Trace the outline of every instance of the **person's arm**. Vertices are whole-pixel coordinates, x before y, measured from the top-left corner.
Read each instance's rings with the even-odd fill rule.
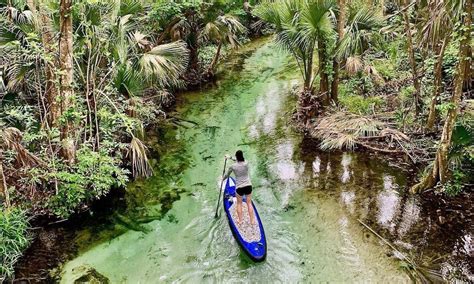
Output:
[[[227,155],[226,153],[225,158],[228,159],[229,159],[233,161],[236,161],[236,159],[230,155]]]
[[[223,178],[224,179],[228,178],[233,170],[232,166],[230,166],[227,171]]]

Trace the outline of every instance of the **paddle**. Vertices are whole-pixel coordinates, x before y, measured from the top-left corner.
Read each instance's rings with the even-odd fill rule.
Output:
[[[227,157],[225,159],[223,171],[222,175],[222,179],[219,190],[219,197],[217,201],[217,205],[215,214],[215,218],[218,218],[218,211],[220,203],[220,200],[222,192],[222,188],[224,180],[225,171],[226,167]]]

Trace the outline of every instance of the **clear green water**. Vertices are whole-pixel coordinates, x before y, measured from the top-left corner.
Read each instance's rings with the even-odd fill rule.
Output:
[[[149,181],[132,184],[128,190],[127,202],[151,215],[162,210],[163,204],[156,201],[162,187],[173,188],[182,192],[164,217],[141,225],[144,230],[126,230],[123,234],[113,235],[95,245],[84,245],[80,254],[62,267],[62,283],[72,283],[83,265],[91,266],[115,283],[198,282],[261,282],[265,283],[288,282],[404,283],[410,281],[395,259],[386,256],[387,250],[377,239],[362,229],[356,218],[371,218],[382,227],[392,225],[391,221],[401,205],[395,187],[405,182],[402,176],[385,166],[362,155],[320,153],[288,125],[294,101],[289,92],[297,82],[298,70],[289,58],[267,41],[259,41],[243,48],[225,65],[223,78],[211,89],[181,95],[177,110],[179,116],[198,124],[183,123],[188,127],[178,127],[162,150],[161,164],[168,164],[172,171],[161,170]],[[251,166],[251,176],[255,188],[254,198],[265,227],[268,244],[268,254],[265,263],[253,263],[240,250],[232,236],[222,210],[220,218],[214,220],[214,211],[218,194],[218,181],[222,170],[224,153],[232,153],[237,149],[242,149]],[[411,227],[409,217],[406,226]]]

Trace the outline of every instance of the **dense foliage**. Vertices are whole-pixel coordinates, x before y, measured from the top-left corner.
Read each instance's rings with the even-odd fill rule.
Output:
[[[176,91],[199,87],[215,77],[218,64],[230,50],[264,31],[274,32],[276,42],[293,56],[301,72],[302,87],[299,93],[296,119],[308,133],[320,139],[322,149],[358,148],[405,156],[415,165],[429,165],[412,191],[417,192],[437,186],[437,191],[449,196],[457,195],[474,182],[474,103],[472,97],[472,0],[386,1],[307,0],[253,1],[204,0],[160,1],[125,0],[119,1],[71,0],[51,1],[0,0],[0,200],[3,204],[0,223],[1,277],[11,277],[13,264],[28,243],[27,230],[29,215],[43,215],[66,218],[77,212],[86,211],[91,203],[135,178],[150,177],[153,173],[145,140],[146,130],[173,123],[165,113],[173,102]]]
[[[276,34],[275,40],[284,49],[291,53],[297,62],[302,74],[303,86],[299,96],[297,120],[302,121],[303,128],[321,140],[322,148],[353,148],[358,147],[393,154],[405,154],[416,165],[426,165],[430,159],[429,170],[412,189],[414,193],[439,185],[439,191],[452,195],[458,194],[465,185],[472,184],[473,171],[472,152],[474,148],[472,85],[472,40],[471,36],[472,14],[472,2],[461,0],[414,2],[407,1],[374,3],[361,1],[329,0],[283,0],[279,1],[262,1],[255,9],[256,14],[274,27]]]
[[[141,140],[148,125],[166,122],[164,108],[172,102],[174,90],[187,87],[189,73],[199,72],[196,79],[212,77],[223,48],[238,46],[241,36],[247,31],[238,18],[246,19],[242,1],[229,6],[226,0],[210,3],[195,1],[170,2],[162,1],[150,3],[129,0],[116,2],[78,1],[73,4],[61,1],[61,5],[70,5],[71,23],[56,2],[3,2],[0,33],[2,98],[0,119],[4,141],[11,131],[15,133],[15,140],[3,144],[3,169],[11,203],[28,202],[34,210],[66,217],[80,207],[105,194],[113,187],[123,186],[130,176],[149,176],[152,172],[146,156],[147,148]],[[69,24],[71,29],[70,39],[61,36]],[[73,50],[64,49],[61,40],[72,43]],[[21,148],[26,159],[21,158],[17,148]],[[50,40],[59,36],[59,43]],[[12,171],[19,166],[19,171]]]
[[[20,207],[29,213],[17,213],[16,209],[3,212],[2,223],[15,217],[15,235],[6,230],[1,240],[16,248],[2,259],[2,275],[11,276],[11,267],[27,243],[20,237],[25,234],[27,215],[46,215],[67,218],[73,213],[85,211],[93,201],[106,195],[110,190],[122,187],[131,179],[150,176],[154,173],[147,156],[148,150],[144,140],[147,129],[169,123],[165,109],[173,103],[175,91],[202,84],[214,77],[218,63],[230,48],[236,47],[246,38],[252,18],[245,8],[244,1],[146,1],[134,0],[112,1],[48,1],[0,1],[0,200],[6,209]]]

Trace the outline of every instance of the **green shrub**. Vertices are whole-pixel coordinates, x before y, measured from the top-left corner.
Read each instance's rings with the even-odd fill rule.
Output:
[[[464,187],[464,183],[466,175],[461,171],[456,169],[453,173],[452,179],[444,185],[442,190],[447,196],[452,197],[453,197],[461,193]]]
[[[29,224],[26,212],[16,208],[9,210],[4,210],[0,212],[0,281],[2,284],[4,280],[12,276],[14,271],[14,265],[21,255],[24,250],[29,246],[30,238],[27,231]]]
[[[215,45],[206,45],[200,49],[199,56],[198,54],[200,64],[203,68],[207,67],[211,63],[214,56],[217,50],[217,46]]]
[[[72,213],[82,204],[86,204],[107,194],[112,187],[117,187],[124,186],[128,180],[129,171],[120,167],[120,159],[108,155],[105,151],[95,152],[85,146],[77,152],[77,163],[69,169],[61,170],[55,173],[50,174],[52,180],[56,179],[58,182],[58,192],[49,201],[47,207],[55,214],[62,217],[67,217]]]
[[[359,95],[351,94],[341,94],[339,97],[339,101],[342,107],[351,113],[360,114],[372,114],[374,110],[376,110],[384,105],[384,101],[382,97],[378,96],[370,97],[364,97]]]
[[[371,61],[371,64],[379,73],[386,81],[391,80],[395,78],[398,78],[399,74],[400,73],[395,70],[396,68],[395,64],[390,60],[388,59],[379,59]]]
[[[415,90],[414,86],[410,85],[411,86],[404,87],[400,89],[399,96],[398,96],[400,99],[402,105],[406,105],[408,103],[412,102],[414,97]]]
[[[415,116],[413,112],[408,112],[401,108],[395,110],[395,118],[398,127],[403,128],[406,126],[413,125],[415,121]]]
[[[215,55],[217,50],[217,46],[213,44],[209,44],[201,48],[198,57],[202,68],[207,68],[211,63]],[[219,60],[221,60],[227,56],[229,52],[227,47],[223,46],[221,50]]]

